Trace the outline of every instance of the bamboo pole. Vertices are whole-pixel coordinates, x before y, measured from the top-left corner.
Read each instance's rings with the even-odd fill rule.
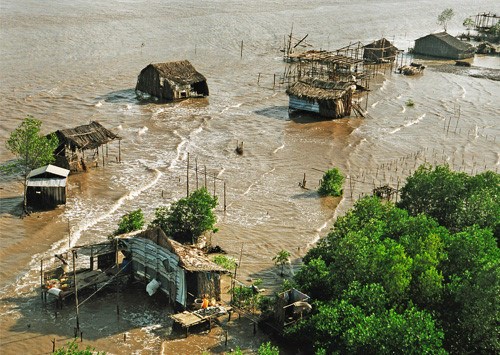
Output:
[[[79,319],[79,311],[78,292],[76,274],[76,260],[75,255],[76,251],[72,249],[73,274],[74,282],[75,297],[76,313],[76,332],[79,332],[80,328]]]

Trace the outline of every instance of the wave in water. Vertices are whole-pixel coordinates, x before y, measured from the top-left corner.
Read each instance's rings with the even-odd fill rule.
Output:
[[[423,114],[414,120],[409,121],[399,127],[396,128],[389,132],[389,134],[393,134],[399,131],[404,128],[409,127],[418,123],[424,119],[426,115],[427,114]]]

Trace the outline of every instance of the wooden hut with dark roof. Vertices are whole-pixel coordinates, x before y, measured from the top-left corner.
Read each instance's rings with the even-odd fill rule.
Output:
[[[99,148],[116,139],[121,140],[121,138],[109,130],[104,127],[97,121],[92,121],[90,124],[78,126],[73,128],[59,130],[54,132],[59,140],[59,145],[54,153],[56,160],[55,165],[69,170],[73,172],[80,171],[85,171],[90,167],[98,165],[101,160],[104,162],[104,149],[101,150],[101,158],[99,155]],[[121,161],[120,147],[119,146],[118,156],[116,160]],[[90,151],[86,155],[85,151]]]
[[[352,108],[352,99],[356,84],[354,81],[343,82],[333,81],[324,81],[316,79],[307,78],[296,82],[289,88],[286,91],[289,97],[289,109],[318,113],[320,116],[328,118],[338,118],[350,116]]]
[[[138,97],[142,99],[148,99],[152,97],[160,101],[170,101],[194,97],[204,97],[209,95],[209,91],[206,78],[196,70],[190,62],[186,60],[180,61],[150,64],[141,71],[138,78],[135,90]]]
[[[381,39],[373,42],[363,47],[363,59],[369,62],[382,63],[393,62],[396,57],[398,52],[398,48],[393,45],[390,41],[385,38],[381,38]]]
[[[447,33],[448,32],[441,32],[439,33],[430,34],[416,40],[413,53],[428,56],[452,59],[463,59],[473,57],[476,49],[471,44],[463,42]]]

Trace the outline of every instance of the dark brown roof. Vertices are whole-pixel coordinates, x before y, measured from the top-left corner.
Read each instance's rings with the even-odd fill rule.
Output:
[[[348,89],[356,83],[352,82],[323,81],[316,79],[304,79],[293,84],[290,88],[286,90],[286,94],[308,99],[326,100],[337,99],[343,96]]]
[[[105,128],[99,123],[93,120],[90,124],[84,125],[69,129],[63,129],[55,132],[61,144],[69,145],[78,149],[94,149],[115,139],[121,138]]]
[[[182,85],[186,85],[199,82],[206,81],[206,78],[200,73],[196,71],[196,70],[190,62],[186,60],[171,62],[161,63],[154,63],[149,65],[158,71],[162,77],[166,78]]]
[[[450,46],[462,51],[469,51],[473,50],[473,46],[471,44],[461,41],[455,37],[450,35],[446,32],[441,32],[439,33],[435,33],[422,37],[416,40],[419,41],[424,40],[432,37],[438,39],[438,40],[447,44]]]

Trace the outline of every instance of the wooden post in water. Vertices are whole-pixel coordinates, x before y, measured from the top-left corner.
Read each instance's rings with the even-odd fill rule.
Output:
[[[206,165],[204,165],[204,184],[206,190],[207,188],[207,174]]]
[[[243,51],[243,40],[241,41],[240,54],[240,59],[242,59]]]
[[[77,333],[80,329],[79,318],[79,311],[78,292],[76,274],[76,259],[75,255],[76,251],[72,249],[73,274],[74,282],[75,297],[76,313],[76,329]]]
[[[43,257],[40,261],[40,276],[41,294],[41,298],[43,301],[44,297],[44,294],[43,289],[44,285],[43,278]]]
[[[213,180],[213,195],[215,198],[216,192],[216,174],[214,171]]]
[[[198,186],[198,172],[197,157],[195,157],[195,168],[196,184],[196,189],[197,191],[199,187]]]
[[[223,197],[224,201],[224,210],[225,212],[227,208],[226,201],[226,183],[224,179],[224,183],[223,185],[224,189],[224,193]]]
[[[102,162],[104,168],[105,164],[105,160],[104,151],[104,147],[102,144],[101,146]]]
[[[118,140],[119,146],[119,151],[118,160],[121,164],[121,139]]]
[[[190,155],[188,151],[187,160],[187,168],[186,172],[187,184],[186,182],[187,186],[186,186],[187,188],[187,197],[189,197],[189,159]]]
[[[118,241],[119,240],[115,239],[115,261],[116,271],[116,275],[114,276],[116,284],[116,306],[117,318],[119,319],[120,312],[119,307],[119,289],[118,274],[120,270],[119,268],[118,253]]]

